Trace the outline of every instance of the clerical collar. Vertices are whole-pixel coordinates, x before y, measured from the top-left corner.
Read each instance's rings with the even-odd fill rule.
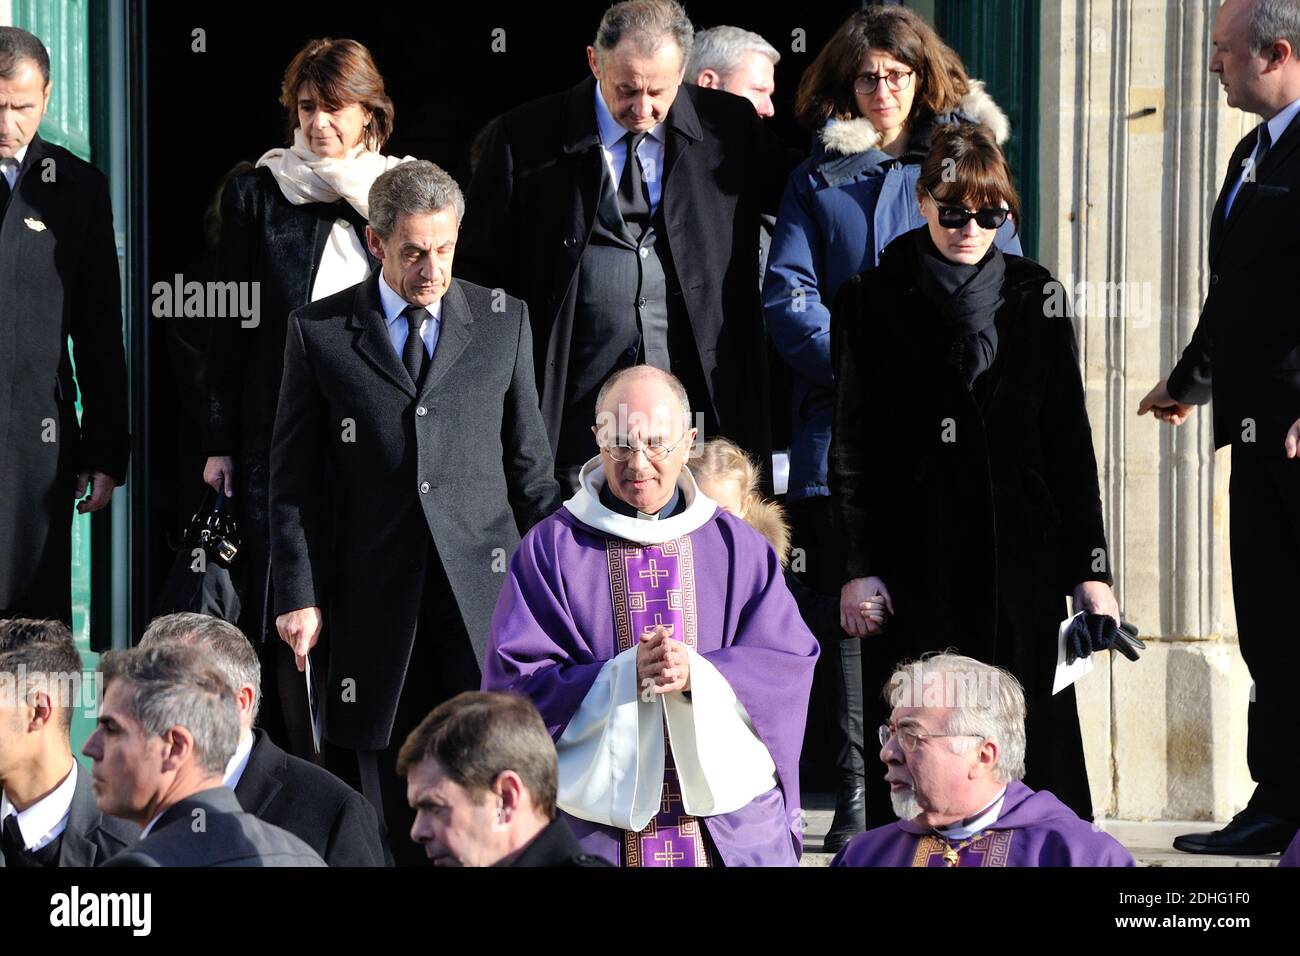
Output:
[[[949,841],[967,839],[992,825],[999,817],[1006,795],[1005,786],[990,804],[975,814],[949,826],[935,828],[935,831]]]
[[[606,484],[601,456],[597,455],[581,468],[578,491],[562,505],[576,521],[596,532],[642,545],[657,545],[693,533],[719,517],[720,510],[714,501],[700,491],[688,467],[683,467],[678,478],[677,489],[681,496],[681,506],[676,513],[660,511],[658,520],[641,520],[615,510],[606,504],[601,492]]]
[[[601,503],[611,510],[628,517],[651,521],[655,521],[673,516],[681,512],[686,507],[679,487],[675,487],[673,495],[666,505],[656,513],[650,514],[643,513],[616,496],[606,484],[600,488],[599,495]]]

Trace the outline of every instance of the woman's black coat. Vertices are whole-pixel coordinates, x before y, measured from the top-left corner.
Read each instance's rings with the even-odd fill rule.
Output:
[[[993,366],[969,387],[953,363],[937,311],[918,291],[915,233],[908,233],[886,247],[878,267],[847,282],[833,307],[832,346],[836,372],[836,403],[829,473],[846,551],[845,580],[877,575],[892,595],[895,613],[883,635],[865,638],[863,656],[868,695],[887,716],[879,691],[898,661],[947,648],[1009,669],[1025,684],[1028,711],[1027,784],[1050,790],[1087,819],[1091,809],[1073,688],[1051,696],[1059,624],[1067,614],[1065,598],[1080,581],[1111,582],[1094,453],[1072,324],[1049,272],[1030,260],[1005,253],[1004,303],[996,316],[998,347]]]
[[[258,325],[244,329],[239,318],[213,319],[207,359],[209,389],[205,452],[208,456],[227,455],[234,457],[236,504],[240,520],[243,572],[241,625],[254,644],[264,639],[269,602],[269,453],[282,372],[287,317],[290,311],[308,303],[322,252],[335,221],[346,220],[364,244],[365,219],[346,201],[292,205],[284,196],[269,169],[262,167],[230,179],[223,194],[221,236],[218,254],[219,274],[224,281],[260,283]],[[366,252],[372,269],[377,261]]]

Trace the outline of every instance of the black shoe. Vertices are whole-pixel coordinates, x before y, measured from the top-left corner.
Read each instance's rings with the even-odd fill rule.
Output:
[[[865,831],[865,788],[860,781],[855,784],[842,786],[837,797],[835,812],[831,826],[824,840],[823,852],[836,853],[857,834]]]
[[[1295,821],[1246,809],[1235,816],[1231,822],[1221,829],[1214,832],[1187,834],[1176,837],[1173,842],[1174,848],[1188,853],[1233,855],[1253,855],[1279,853],[1286,849],[1298,831]]]

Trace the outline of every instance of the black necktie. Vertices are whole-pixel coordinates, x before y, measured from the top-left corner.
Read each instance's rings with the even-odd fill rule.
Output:
[[[1258,171],[1264,162],[1271,145],[1271,135],[1268,123],[1264,123],[1259,128],[1258,141],[1258,145],[1253,165],[1253,172],[1258,176]]]
[[[61,837],[35,851],[25,850],[25,842],[18,826],[16,813],[10,813],[3,822],[3,832],[0,838],[0,844],[7,867],[22,868],[49,867],[56,866],[61,846]]]
[[[11,193],[11,188],[9,185],[8,178],[5,174],[5,167],[0,163],[0,215],[2,215],[7,206]]]
[[[419,387],[428,364],[428,355],[420,334],[420,325],[431,316],[425,307],[409,305],[402,311],[402,316],[406,319],[408,327],[408,335],[404,345],[402,356],[403,363],[414,384]]]
[[[648,190],[637,148],[647,134],[629,132],[622,138],[628,150],[618,188],[618,196],[620,212],[630,231],[636,238],[640,238],[650,214]]]

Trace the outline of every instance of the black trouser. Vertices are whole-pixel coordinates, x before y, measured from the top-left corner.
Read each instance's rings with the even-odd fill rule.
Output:
[[[806,739],[811,746],[818,737],[825,740],[830,752],[818,762],[830,761],[834,787],[839,787],[864,774],[863,688],[860,638],[846,637],[840,641],[822,643],[822,654],[815,672]],[[832,522],[831,499],[826,496],[815,496],[786,504],[792,531],[792,569],[806,585],[819,593],[838,598],[842,576],[840,559]],[[822,779],[826,769],[811,767],[810,780]],[[830,720],[818,720],[820,714],[829,714]]]
[[[1255,685],[1248,711],[1247,762],[1257,786],[1249,807],[1260,812],[1300,820],[1300,709],[1296,708],[1293,669],[1300,654],[1300,622],[1297,618],[1295,596],[1300,583],[1300,460],[1246,453],[1234,448],[1229,492],[1232,581],[1240,649]]]
[[[479,665],[454,598],[435,550],[431,547],[420,616],[388,746],[382,750],[361,752],[331,749],[330,764],[338,763],[338,773],[374,801],[373,786],[367,786],[368,763],[377,775],[380,815],[386,828],[395,863],[399,866],[427,865],[424,850],[409,838],[416,812],[407,803],[406,781],[396,773],[397,756],[408,735],[436,706],[462,692],[478,689],[481,681]]]

